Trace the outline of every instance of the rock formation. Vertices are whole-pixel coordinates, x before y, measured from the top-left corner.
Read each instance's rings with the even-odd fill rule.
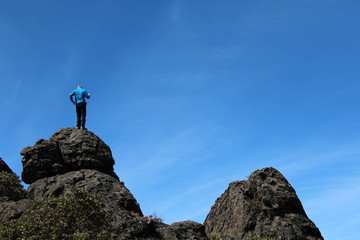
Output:
[[[117,176],[113,171],[114,160],[110,148],[100,138],[90,131],[84,131],[74,128],[65,128],[58,131],[51,136],[49,140],[39,139],[33,147],[25,147],[20,154],[24,156],[22,160],[23,167],[22,180],[29,185],[39,179],[82,169],[95,169],[102,172],[117,178]]]
[[[204,223],[207,233],[219,233],[224,236],[233,237],[237,237],[237,239],[251,239],[256,237],[286,240],[292,239],[297,240],[314,239],[323,239],[320,232],[313,222],[308,218],[298,197],[295,191],[282,174],[274,168],[266,168],[253,172],[247,181],[238,181],[230,183],[228,189],[216,201]]]
[[[276,170],[272,168],[267,168],[254,172],[247,181],[233,182],[221,197],[217,199],[206,219],[204,224],[188,221],[180,222],[169,225],[148,217],[144,217],[139,204],[131,193],[120,180],[113,170],[114,161],[110,148],[100,138],[90,131],[79,130],[75,128],[64,128],[53,134],[48,140],[39,139],[33,147],[26,147],[21,151],[23,168],[22,179],[25,183],[30,184],[25,198],[18,201],[0,201],[0,225],[22,215],[23,211],[35,201],[51,197],[60,197],[68,193],[73,189],[83,188],[100,198],[105,205],[106,219],[112,227],[111,239],[153,239],[176,240],[202,240],[211,239],[212,234],[218,234],[224,239],[253,239],[253,237],[262,237],[278,239],[322,239],[320,232],[306,215],[301,203],[294,190],[283,176]],[[0,171],[12,172],[1,158],[0,160]]]
[[[144,216],[137,201],[113,171],[114,160],[110,148],[94,133],[74,128],[64,128],[53,134],[48,140],[39,139],[33,147],[26,147],[21,151],[23,168],[22,179],[25,183],[30,184],[27,191],[27,198],[19,201],[0,202],[0,225],[12,219],[19,217],[25,209],[34,201],[46,198],[63,196],[75,188],[82,188],[99,197],[105,205],[106,218],[113,230],[111,234],[112,239],[172,239],[176,240],[184,239],[203,240],[207,239],[204,226],[199,223],[188,221],[168,225]],[[1,159],[0,164],[0,171],[11,171]]]

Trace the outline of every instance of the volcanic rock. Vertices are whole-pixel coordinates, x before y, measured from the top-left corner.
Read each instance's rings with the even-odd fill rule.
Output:
[[[20,154],[24,156],[22,160],[23,168],[22,179],[25,183],[30,184],[36,181],[36,180],[61,174],[72,171],[84,169],[95,169],[102,172],[117,178],[117,176],[113,170],[114,160],[110,148],[97,136],[93,133],[89,131],[80,130],[76,128],[65,128],[59,130],[51,136],[49,140],[39,139],[33,147],[25,147]]]
[[[323,239],[319,230],[311,220],[307,216],[300,201],[291,185],[280,172],[273,168],[266,168],[253,172],[247,181],[238,181],[230,183],[228,189],[216,201],[204,223],[207,234],[215,233],[219,233],[223,236],[234,237],[238,239],[267,238],[271,238],[283,240],[288,240],[292,239],[297,240],[317,240]]]

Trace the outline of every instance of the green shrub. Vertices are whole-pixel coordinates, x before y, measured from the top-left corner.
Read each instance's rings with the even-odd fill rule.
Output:
[[[21,182],[18,177],[15,174],[6,172],[0,172],[0,201],[6,201],[11,200],[16,201],[21,199],[25,197],[26,196],[26,192],[23,187],[20,183]]]
[[[26,209],[24,213],[19,219],[13,220],[0,228],[0,239],[9,240],[21,239],[28,240],[106,240],[111,238],[109,232],[110,228],[108,224],[105,220],[105,214],[103,210],[103,203],[95,196],[84,190],[74,190],[61,198],[49,198],[37,201],[30,207]]]
[[[216,232],[212,232],[208,234],[208,236],[209,240],[222,240],[221,235],[220,233]]]

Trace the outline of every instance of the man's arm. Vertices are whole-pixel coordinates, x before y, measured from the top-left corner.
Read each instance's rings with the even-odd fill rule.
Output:
[[[85,96],[88,100],[90,97],[90,93],[86,92]]]
[[[70,101],[75,105],[76,105],[75,101],[73,99],[74,93],[70,94]]]

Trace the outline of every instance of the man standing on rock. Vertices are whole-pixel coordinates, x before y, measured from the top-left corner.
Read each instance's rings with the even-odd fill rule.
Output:
[[[90,95],[80,84],[77,88],[77,89],[70,93],[70,99],[73,104],[76,105],[77,123],[77,128],[80,129],[80,127],[85,130],[88,130],[85,128],[86,116],[86,98],[89,99],[90,97]],[[72,98],[75,97],[75,100]]]

